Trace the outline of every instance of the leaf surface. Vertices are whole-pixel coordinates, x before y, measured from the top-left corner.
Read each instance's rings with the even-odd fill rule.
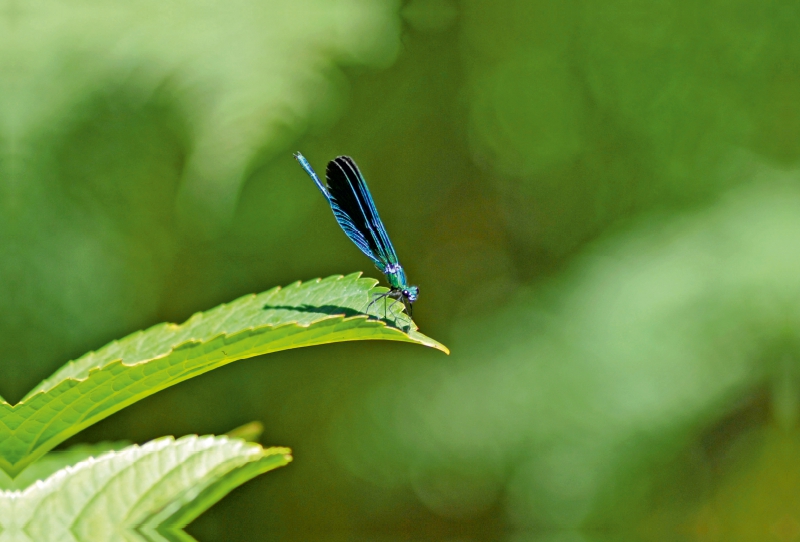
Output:
[[[382,290],[374,288],[376,281],[354,274],[347,276],[334,276],[245,296],[202,313],[198,313],[182,324],[163,323],[130,335],[67,364],[35,388],[17,405],[0,402],[0,467],[13,477],[52,448],[88,426],[153,393],[236,360],[288,349],[344,341],[383,339],[416,343],[450,352],[443,345],[421,334],[402,311],[399,303],[389,307],[387,320],[371,318],[361,312],[369,303],[370,295]],[[373,308],[374,315],[384,310],[383,306]]]
[[[0,490],[23,490],[39,480],[44,480],[59,470],[76,464],[90,457],[97,456],[109,451],[122,449],[131,445],[131,441],[104,441],[87,445],[83,443],[74,445],[65,450],[52,450],[29,466],[16,477],[12,479],[4,472],[0,470]]]
[[[83,542],[93,540],[193,540],[179,529],[216,502],[232,489],[259,474],[287,464],[292,460],[288,448],[269,448],[224,436],[220,437],[191,435],[177,440],[171,437],[158,439],[141,446],[135,445],[119,450],[110,451],[64,468],[21,491],[0,491],[0,539],[24,542]]]

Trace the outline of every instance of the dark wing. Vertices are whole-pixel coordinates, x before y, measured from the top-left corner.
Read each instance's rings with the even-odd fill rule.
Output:
[[[347,234],[359,247],[366,254],[376,262],[382,270],[389,264],[399,263],[397,256],[379,216],[373,200],[363,177],[354,161],[349,156],[340,156],[328,163],[326,174],[329,199],[337,220]]]
[[[373,253],[370,245],[359,230],[355,222],[343,211],[332,197],[327,187],[321,182],[313,168],[308,161],[301,153],[297,152],[294,156],[300,165],[313,181],[326,198],[330,205],[336,219],[346,234],[356,245],[359,249],[371,259],[383,271],[385,266]]]

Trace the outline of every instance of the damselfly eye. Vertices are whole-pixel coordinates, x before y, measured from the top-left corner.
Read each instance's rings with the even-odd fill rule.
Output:
[[[410,295],[408,290],[402,290],[402,295],[405,297],[409,297],[409,295]]]

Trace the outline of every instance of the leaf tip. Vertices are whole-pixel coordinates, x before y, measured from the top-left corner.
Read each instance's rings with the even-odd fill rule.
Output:
[[[264,457],[276,456],[280,456],[285,462],[287,464],[293,461],[292,449],[285,447],[271,447],[269,448],[265,448],[262,452]]]
[[[264,427],[262,423],[258,421],[253,421],[236,428],[226,433],[226,436],[233,438],[239,438],[247,442],[257,442],[260,437],[263,433]]]
[[[449,348],[435,340],[429,339],[427,342],[423,343],[425,345],[440,351],[446,354],[446,355],[450,355],[450,351]]]
[[[450,349],[441,343],[415,330],[408,332],[403,332],[414,342],[438,350],[450,356]]]

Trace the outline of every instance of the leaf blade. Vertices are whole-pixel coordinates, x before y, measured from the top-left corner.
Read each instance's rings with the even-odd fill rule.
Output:
[[[140,539],[139,534],[149,540],[179,539],[190,540],[178,530],[216,502],[234,488],[257,475],[288,464],[291,460],[290,450],[283,448],[269,448],[224,436],[216,437],[190,435],[179,439],[167,437],[101,454],[60,470],[22,491],[0,491],[0,525],[5,539],[39,541]],[[172,536],[159,536],[161,529]]]
[[[416,343],[448,352],[446,347],[410,328],[407,332],[359,313],[367,304],[376,281],[352,274],[290,285],[243,297],[205,312],[197,313],[182,324],[161,324],[133,334],[69,363],[34,389],[18,405],[0,404],[0,467],[13,477],[52,448],[83,429],[141,399],[168,387],[234,361],[287,349],[354,340],[391,340]],[[391,311],[390,321],[397,324],[408,321],[397,307]]]

